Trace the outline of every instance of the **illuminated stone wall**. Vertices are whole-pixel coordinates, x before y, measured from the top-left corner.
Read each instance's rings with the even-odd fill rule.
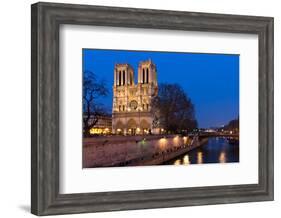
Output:
[[[148,136],[107,136],[102,136],[98,138],[90,138],[84,139],[83,144],[83,167],[104,166],[116,165],[120,163],[132,160],[143,157],[150,158],[154,155],[158,154],[158,157],[160,157],[164,154],[166,156],[173,153],[177,155],[180,148],[186,151],[186,149],[180,147],[186,145],[191,145],[192,141],[189,137],[181,137],[177,135],[168,135],[164,136],[154,135],[150,135]],[[147,163],[153,163],[153,159],[157,160],[157,156]]]

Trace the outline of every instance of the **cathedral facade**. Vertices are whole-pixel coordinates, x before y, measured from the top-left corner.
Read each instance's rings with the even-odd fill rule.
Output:
[[[155,64],[150,60],[148,60],[139,62],[137,73],[137,83],[135,83],[134,73],[134,69],[128,64],[116,64],[114,68],[113,102],[112,113],[112,134],[132,135],[149,134],[154,133],[153,124],[153,116],[151,110],[151,101],[153,97],[157,96],[158,92],[157,73]]]

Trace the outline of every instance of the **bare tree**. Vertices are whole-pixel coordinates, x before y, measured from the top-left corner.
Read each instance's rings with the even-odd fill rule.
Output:
[[[152,99],[152,112],[154,116],[154,121],[157,125],[153,127],[160,127],[164,128],[167,132],[174,133],[180,133],[191,130],[197,127],[197,122],[195,118],[194,106],[190,99],[181,87],[177,84],[160,84],[159,89],[158,96]]]
[[[98,102],[99,98],[107,95],[108,94],[108,90],[104,81],[98,81],[94,73],[90,71],[85,71],[83,75],[83,132],[84,136],[89,136],[90,134],[90,129],[93,128],[98,121],[99,117],[107,114],[106,110],[102,103]]]

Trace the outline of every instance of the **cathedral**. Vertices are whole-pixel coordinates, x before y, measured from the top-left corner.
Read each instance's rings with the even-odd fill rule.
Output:
[[[157,96],[158,91],[157,74],[156,67],[154,63],[150,59],[148,60],[139,62],[138,69],[137,83],[135,83],[134,74],[134,69],[128,64],[115,64],[114,71],[113,99],[112,116],[112,134],[131,135],[137,135],[150,134],[154,132],[153,125],[153,116],[151,112],[151,101],[153,97]]]

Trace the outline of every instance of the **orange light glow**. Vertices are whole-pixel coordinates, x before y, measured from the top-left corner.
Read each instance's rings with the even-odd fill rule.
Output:
[[[186,154],[183,158],[183,164],[185,165],[189,165],[190,163],[189,156],[187,155]]]
[[[203,162],[203,153],[201,151],[197,153],[197,162],[198,164],[202,164]]]

